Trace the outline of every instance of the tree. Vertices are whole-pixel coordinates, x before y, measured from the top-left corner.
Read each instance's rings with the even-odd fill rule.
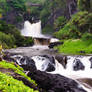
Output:
[[[90,9],[90,3],[91,5],[90,0],[78,0],[78,7],[79,11],[86,11],[84,10],[89,11]]]

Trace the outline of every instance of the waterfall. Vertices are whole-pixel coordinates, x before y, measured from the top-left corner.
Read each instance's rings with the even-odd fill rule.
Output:
[[[24,26],[25,27],[21,30],[21,34],[24,36],[33,37],[43,37],[43,35],[41,33],[41,21],[40,21],[36,23],[31,24],[29,21],[25,21]]]

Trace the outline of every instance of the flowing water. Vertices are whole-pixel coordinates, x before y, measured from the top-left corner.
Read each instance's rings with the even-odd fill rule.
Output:
[[[23,57],[22,55],[25,55],[29,57],[34,60],[36,67],[39,70],[48,72],[52,74],[59,74],[75,80],[79,82],[84,88],[85,90],[86,88],[87,92],[92,92],[92,82],[91,82],[92,80],[92,56],[67,56],[67,61],[66,68],[64,68],[62,64],[61,64],[56,60],[54,56],[55,56],[56,52],[53,50],[48,48],[48,46],[43,46],[41,45],[37,46],[38,45],[31,47],[23,47],[15,49],[7,50],[8,52],[17,54],[21,54],[20,56],[16,55],[12,57],[20,57],[18,58],[17,58],[17,62],[20,66],[21,63],[20,62]],[[39,23],[32,24],[27,21],[26,21],[24,25],[24,29],[22,29],[21,34],[25,36],[37,37],[39,38],[40,37],[45,37],[45,36],[41,34],[41,21],[37,22]],[[46,56],[43,55],[53,56],[55,61],[56,62],[51,62],[51,59]],[[52,69],[51,71],[48,71],[47,67],[48,69],[51,65]],[[58,41],[57,39],[52,39],[51,42]],[[26,64],[26,60],[25,59],[24,64]],[[89,79],[91,83],[89,84]]]

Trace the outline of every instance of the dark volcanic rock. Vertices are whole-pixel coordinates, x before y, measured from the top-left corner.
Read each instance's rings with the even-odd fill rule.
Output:
[[[39,87],[45,90],[47,91],[45,92],[87,92],[81,87],[80,86],[76,81],[75,81],[71,79],[65,77],[58,74],[51,74],[39,71],[33,71],[35,72],[31,71],[28,73],[28,77],[29,76],[33,79],[35,80]]]
[[[47,58],[49,61],[47,61],[48,62],[48,65],[46,70],[47,72],[50,72],[55,70],[55,60],[53,56],[49,56],[49,55],[41,55],[41,57],[44,57]],[[50,62],[49,62],[50,61]]]
[[[27,70],[26,71],[30,69],[31,67],[32,70],[36,70],[35,62],[33,61],[34,60],[26,56],[18,55],[12,55],[8,53],[4,55],[3,58],[5,60],[11,62],[12,61],[16,63],[22,67],[25,69],[23,70]]]
[[[76,71],[80,70],[84,70],[85,68],[85,67],[81,62],[79,59],[75,59],[73,63],[73,69]]]
[[[33,61],[34,60],[28,57],[27,56],[15,55],[14,57],[17,63],[25,69],[26,71],[31,68],[32,70],[36,70],[35,62]]]
[[[67,61],[67,57],[65,56],[60,55],[56,55],[55,58],[59,63],[63,65],[64,68],[66,68]]]
[[[55,60],[53,56],[46,55],[42,55],[42,57],[45,57],[49,59],[51,63],[55,64]]]
[[[4,52],[3,59],[7,61],[12,62],[12,61],[16,62],[17,61],[13,58],[11,58],[11,54],[7,52]]]
[[[30,69],[34,70],[32,71],[36,70],[35,62],[33,61],[34,60],[26,56],[23,57],[23,59],[22,57],[20,61],[21,65],[19,65],[25,69],[23,70],[27,70],[26,71]]]
[[[92,68],[92,56],[89,60],[91,64],[90,68]]]
[[[54,48],[52,47],[57,46],[63,44],[63,42],[52,42],[54,43],[50,43],[48,47],[50,48]]]

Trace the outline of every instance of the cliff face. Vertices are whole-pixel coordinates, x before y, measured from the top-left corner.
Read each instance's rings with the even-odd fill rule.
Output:
[[[55,20],[56,19],[60,16],[64,16],[68,19],[70,19],[72,15],[76,13],[77,11],[77,0],[66,0],[65,5],[63,8],[59,8],[53,11],[49,17],[47,23],[48,24],[53,25],[53,24]]]

